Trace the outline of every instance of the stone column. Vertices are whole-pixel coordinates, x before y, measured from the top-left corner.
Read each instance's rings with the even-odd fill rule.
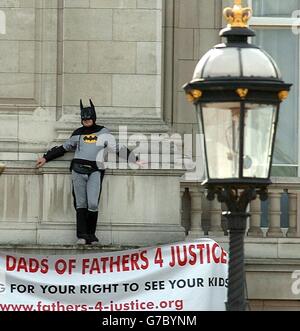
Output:
[[[210,216],[210,222],[209,235],[212,236],[224,236],[224,232],[221,225],[221,220],[222,210],[221,205],[216,198],[211,204],[211,208],[209,212]]]
[[[181,202],[181,225],[184,227],[185,231],[185,232],[187,235],[190,227],[190,219],[189,215],[190,211],[190,206],[187,206],[186,201],[188,194],[188,188],[184,187],[186,186],[181,186],[180,190]]]
[[[269,217],[269,229],[267,235],[269,237],[273,237],[278,238],[283,237],[283,233],[282,233],[280,225],[280,214],[281,216],[280,203],[281,193],[279,192],[270,192],[269,195],[270,206]]]
[[[287,237],[297,237],[297,194],[295,193],[289,193],[289,228],[287,233]]]
[[[251,237],[262,237],[263,235],[261,228],[261,202],[259,199],[255,199],[257,200],[252,201],[250,205],[250,224],[248,232],[248,236]]]
[[[297,192],[296,194],[297,198],[296,205],[297,210],[296,214],[297,226],[297,237],[300,237],[300,193]]]
[[[204,233],[202,229],[202,223],[201,225],[202,215],[202,201],[203,193],[200,188],[195,186],[196,187],[190,187],[189,190],[191,198],[191,228],[188,235],[188,238],[191,239],[202,237],[204,236]]]

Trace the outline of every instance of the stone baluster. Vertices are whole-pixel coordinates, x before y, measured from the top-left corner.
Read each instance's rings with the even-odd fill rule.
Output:
[[[222,212],[221,203],[216,199],[211,202],[211,204],[209,213],[210,215],[210,220],[209,235],[212,236],[221,237],[219,236],[224,236],[224,232],[221,225],[221,220]]]
[[[249,219],[249,229],[247,235],[250,237],[262,237],[263,235],[263,233],[261,229],[261,202],[259,199],[255,199],[257,200],[252,201],[250,205],[250,215],[251,215]]]
[[[191,198],[191,227],[188,236],[189,239],[197,238],[202,237],[204,236],[204,232],[203,232],[201,223],[202,215],[202,201],[203,193],[200,188],[195,186],[196,187],[191,187],[190,186],[189,191]]]
[[[269,200],[270,204],[269,211],[269,227],[267,235],[269,237],[278,238],[283,237],[283,232],[282,234],[280,223],[281,217],[281,193],[279,192],[269,192]]]
[[[287,233],[287,237],[297,237],[297,194],[295,193],[289,193],[289,228]]]
[[[188,215],[190,211],[188,210],[187,209],[185,198],[186,198],[186,194],[188,194],[188,188],[184,187],[182,187],[180,188],[181,204],[181,224],[185,230],[186,235],[187,234],[189,230],[190,226],[190,220],[188,216]]]
[[[297,237],[300,237],[300,194],[298,191],[296,194],[297,198],[296,205],[296,217],[297,227],[296,225],[297,229]]]

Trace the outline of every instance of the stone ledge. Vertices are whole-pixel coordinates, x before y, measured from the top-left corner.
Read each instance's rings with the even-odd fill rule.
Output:
[[[295,287],[297,279],[293,275],[295,271],[300,270],[300,259],[246,259],[245,264],[247,288],[248,290],[248,298],[251,300],[283,300],[300,301],[300,294],[294,293],[293,288]]]
[[[104,245],[98,244],[100,245],[0,245],[0,252],[9,252],[29,254],[37,254],[54,255],[63,254],[67,255],[70,254],[74,254],[74,252],[81,254],[85,252],[95,252],[100,253],[122,251],[137,249],[141,246],[105,245]]]
[[[300,238],[255,238],[245,237],[244,250],[245,248],[245,259],[257,259],[255,258],[264,259],[300,259]],[[225,237],[210,237],[217,242],[227,251],[229,246],[229,238],[224,236]]]
[[[250,258],[246,258],[245,261],[246,271],[249,272],[280,272],[278,273],[285,272],[292,272],[296,270],[300,270],[300,260],[298,259],[291,259],[287,258],[275,259],[255,258],[257,259]]]
[[[59,161],[51,161],[51,163],[47,163],[44,167],[39,169],[35,168],[35,161],[7,161],[5,164],[6,167],[2,173],[2,175],[33,175],[56,174],[70,174],[70,161],[64,160]],[[125,169],[106,169],[105,172],[106,175],[122,176],[164,176],[179,177],[183,176],[186,171],[185,169],[178,169],[174,168],[166,169],[145,169],[141,168],[137,169],[131,169],[129,165],[129,167]]]

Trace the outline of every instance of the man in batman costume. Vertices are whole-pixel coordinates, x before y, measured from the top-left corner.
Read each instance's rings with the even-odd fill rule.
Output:
[[[54,147],[45,153],[42,157],[37,159],[36,168],[42,167],[45,163],[64,155],[67,151],[76,151],[71,164],[74,204],[76,211],[76,219],[78,244],[97,244],[99,241],[95,234],[98,217],[98,207],[105,170],[99,169],[96,160],[98,154],[106,148],[118,154],[125,155],[128,162],[134,162],[139,164],[138,158],[125,147],[120,148],[108,129],[103,126],[96,125],[96,113],[94,105],[90,98],[90,107],[83,107],[82,100],[80,100],[81,118],[81,122],[83,126],[75,130],[67,141],[63,145]]]

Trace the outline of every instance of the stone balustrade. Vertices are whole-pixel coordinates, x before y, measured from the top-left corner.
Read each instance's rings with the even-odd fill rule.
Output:
[[[251,216],[248,221],[247,236],[257,238],[263,237],[274,238],[300,238],[300,183],[297,179],[285,178],[273,178],[273,183],[269,188],[268,200],[263,202],[258,199],[251,202],[249,209]],[[185,200],[190,199],[190,220],[184,219],[184,223],[182,224],[185,228],[189,238],[194,238],[203,235],[207,235],[213,237],[220,237],[227,233],[226,224],[226,220],[222,219],[222,212],[227,208],[216,200],[210,202],[206,201],[205,191],[200,182],[195,182],[183,181],[181,184],[181,191],[185,193]],[[185,216],[189,214],[183,208],[182,212]]]

